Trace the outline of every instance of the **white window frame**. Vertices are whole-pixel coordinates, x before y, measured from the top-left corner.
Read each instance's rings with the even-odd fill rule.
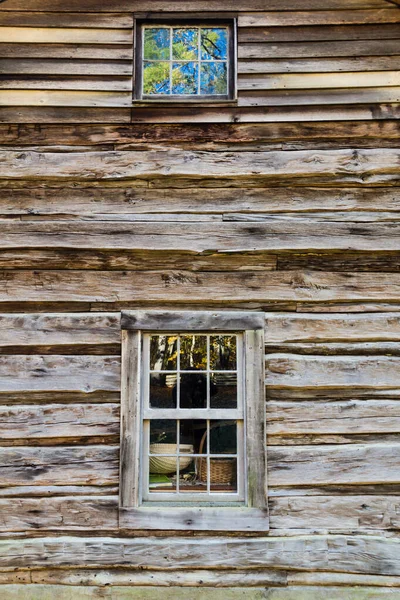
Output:
[[[267,531],[269,527],[266,478],[265,396],[264,355],[264,334],[265,318],[264,313],[255,312],[169,311],[123,311],[121,320],[122,334],[121,440],[120,483],[120,527],[127,529],[227,531]],[[231,494],[214,494],[213,502],[201,500],[201,494],[191,497],[189,506],[180,500],[171,499],[160,504],[160,494],[151,494],[152,501],[143,498],[141,483],[143,476],[143,424],[146,414],[143,399],[143,387],[145,383],[143,376],[143,337],[150,333],[157,334],[166,332],[198,333],[227,332],[239,334],[243,341],[242,361],[237,361],[243,373],[243,420],[244,428],[243,453],[243,483],[239,490],[243,493],[233,500]],[[211,418],[205,414],[205,409],[192,409],[197,418]],[[169,412],[170,419],[173,410],[161,409]],[[224,410],[224,415],[230,411]]]

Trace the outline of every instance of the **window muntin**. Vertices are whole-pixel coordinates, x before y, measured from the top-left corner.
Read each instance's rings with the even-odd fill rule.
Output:
[[[143,338],[143,364],[142,431],[143,435],[141,492],[142,500],[148,502],[245,503],[245,466],[243,380],[243,334],[203,333],[187,333],[145,334]]]
[[[138,25],[140,47],[136,64],[136,78],[137,84],[136,97],[145,100],[225,100],[232,99],[234,94],[234,32],[233,23],[222,22],[194,23],[184,24],[180,23],[162,24],[148,22]]]

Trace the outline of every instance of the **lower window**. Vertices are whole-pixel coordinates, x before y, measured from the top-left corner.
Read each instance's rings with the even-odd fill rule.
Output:
[[[269,525],[266,504],[264,378],[264,314],[248,312],[194,312],[128,311],[122,314],[123,333],[121,431],[121,526],[136,529],[267,530]]]

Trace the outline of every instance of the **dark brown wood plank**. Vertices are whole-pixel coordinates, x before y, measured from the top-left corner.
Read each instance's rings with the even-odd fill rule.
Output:
[[[239,27],[250,27],[254,28],[263,27],[304,26],[345,25],[350,24],[357,25],[381,23],[400,23],[400,15],[395,5],[388,2],[386,7],[378,9],[367,9],[337,10],[288,11],[284,8],[276,12],[270,11],[258,14],[245,13],[239,15],[238,21]]]
[[[128,13],[91,13],[87,14],[67,12],[53,13],[55,12],[9,12],[0,10],[0,27],[45,27],[92,28],[122,28],[131,29],[133,25],[133,16]]]
[[[400,54],[400,40],[386,40],[350,41],[342,41],[306,42],[281,43],[278,45],[266,43],[252,43],[239,45],[238,50],[238,57],[241,59],[256,58],[254,59],[273,58],[294,58],[347,56],[369,56],[396,55]]]

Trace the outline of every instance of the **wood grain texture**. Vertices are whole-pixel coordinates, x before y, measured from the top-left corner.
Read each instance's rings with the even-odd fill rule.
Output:
[[[131,93],[125,92],[115,92],[69,91],[47,90],[0,90],[0,106],[7,106],[11,105],[20,106],[71,106],[94,107],[129,107],[131,104]]]
[[[58,447],[0,447],[0,463],[1,467],[0,482],[1,486],[22,486],[27,485],[44,486],[53,485],[51,486],[63,485],[67,482],[71,485],[94,485],[98,486],[114,484],[118,483],[119,446],[95,446],[77,447],[62,446]]]
[[[392,184],[399,181],[398,169],[399,151],[394,149],[364,150],[307,151],[269,152],[264,154],[256,152],[246,152],[218,153],[218,163],[213,152],[189,152],[165,147],[161,150],[138,152],[133,151],[119,152],[74,152],[61,154],[49,152],[45,153],[29,151],[21,152],[3,151],[1,155],[2,177],[13,179],[29,178],[34,180],[48,178],[86,180],[121,180],[133,178],[147,179],[157,177],[186,177],[196,180],[206,175],[210,180],[220,177],[226,177],[233,180],[248,177],[255,181],[260,177],[273,181],[284,177],[286,182],[297,180],[339,184],[344,183]]]
[[[165,540],[161,538],[84,538],[62,537],[56,540],[52,538],[42,538],[22,540],[0,540],[1,567],[41,567],[50,568],[61,564],[65,567],[85,565],[89,567],[102,566],[122,566],[170,569],[219,567],[260,568],[273,567],[293,571],[300,570],[331,571],[339,573],[359,573],[399,576],[399,540],[375,536],[347,536],[343,535],[311,536],[284,538],[202,538],[182,538]]]
[[[399,483],[399,455],[400,445],[396,443],[383,443],[381,444],[360,444],[317,446],[279,446],[270,447],[268,457],[269,485],[277,487],[292,486],[330,486],[334,480],[336,485],[358,485]]]
[[[400,51],[400,40],[362,40],[357,42],[347,41],[339,41],[300,43],[301,42],[285,43],[279,43],[279,58],[294,58],[316,57],[353,56],[355,53],[357,56],[390,55],[398,55]],[[258,44],[249,43],[238,46],[238,55],[239,59],[251,59],[277,58],[277,48],[274,44],[262,43]]]
[[[265,320],[264,313],[259,312],[225,311],[178,311],[148,311],[138,310],[136,311],[123,311],[121,317],[121,328],[132,330],[169,331],[229,331],[260,330],[264,330]],[[251,342],[253,350],[256,343],[253,339]],[[254,357],[250,357],[254,362],[251,368],[255,367],[255,361]]]
[[[31,392],[74,392],[82,394],[95,394],[100,391],[119,391],[119,379],[120,361],[119,357],[80,356],[0,356],[0,393],[4,395],[11,393],[27,394]]]
[[[239,80],[251,74],[280,73],[305,73],[348,72],[361,72],[393,70],[397,68],[399,61],[399,55],[387,55],[385,56],[359,56],[323,58],[317,57],[299,58],[293,57],[257,60],[251,59],[242,59],[238,61],[238,68]]]
[[[269,354],[267,358],[266,386],[282,388],[301,387],[313,388],[318,387],[327,388],[331,387],[374,388],[396,388],[399,384],[398,369],[400,363],[398,357],[358,357],[348,356],[344,357],[300,356],[285,354]]]
[[[128,13],[113,13],[109,14],[105,13],[92,14],[64,12],[57,13],[51,12],[20,12],[16,11],[8,12],[0,10],[0,27],[27,27],[34,28],[38,27],[75,28],[89,27],[92,28],[131,29],[133,25],[133,17]],[[386,11],[379,11],[380,13]]]
[[[254,14],[249,13],[239,14],[238,21],[239,28],[244,27],[276,27],[318,25],[320,26],[329,25],[361,25],[369,23],[396,23],[400,22],[400,15],[394,6],[388,6],[377,9],[365,9],[359,8],[355,10],[326,10],[298,11],[294,10],[290,11],[269,11],[264,13]]]
[[[28,58],[11,58],[9,59],[0,59],[0,69],[3,74],[16,75],[20,75],[20,83],[26,87],[31,87],[30,80],[26,80],[21,77],[23,75],[56,75],[60,76],[71,75],[79,76],[86,75],[98,76],[103,75],[107,75],[115,77],[122,76],[131,76],[132,72],[132,67],[130,61],[110,60],[101,61],[88,59],[84,60],[64,59],[48,59],[32,60]],[[6,84],[12,78],[7,78],[4,83]],[[48,78],[43,81],[52,81]]]
[[[107,530],[117,529],[118,523],[118,502],[116,496],[82,496],[78,497],[68,496],[67,497],[45,498],[17,498],[12,501],[12,507],[10,511],[10,499],[0,499],[0,532],[36,531],[42,529],[68,531],[99,528]]]
[[[330,496],[295,496],[288,498],[280,497],[270,498],[270,509],[271,529],[281,529],[330,530],[342,530],[346,529],[355,530],[398,530],[400,526],[399,511],[400,498],[396,496],[375,496],[367,497],[363,495],[338,497]]]
[[[86,438],[101,438],[105,441],[110,437],[112,442],[119,434],[119,425],[120,417],[118,404],[47,404],[39,406],[30,405],[0,406],[0,443],[21,443],[24,439],[26,443],[51,441],[52,438],[59,438],[68,443],[68,439],[78,439],[82,441]]]
[[[130,31],[126,29],[94,28],[69,28],[53,27],[49,28],[45,27],[32,27],[28,28],[24,27],[0,26],[0,43],[33,43],[80,44],[132,44],[132,36]]]

